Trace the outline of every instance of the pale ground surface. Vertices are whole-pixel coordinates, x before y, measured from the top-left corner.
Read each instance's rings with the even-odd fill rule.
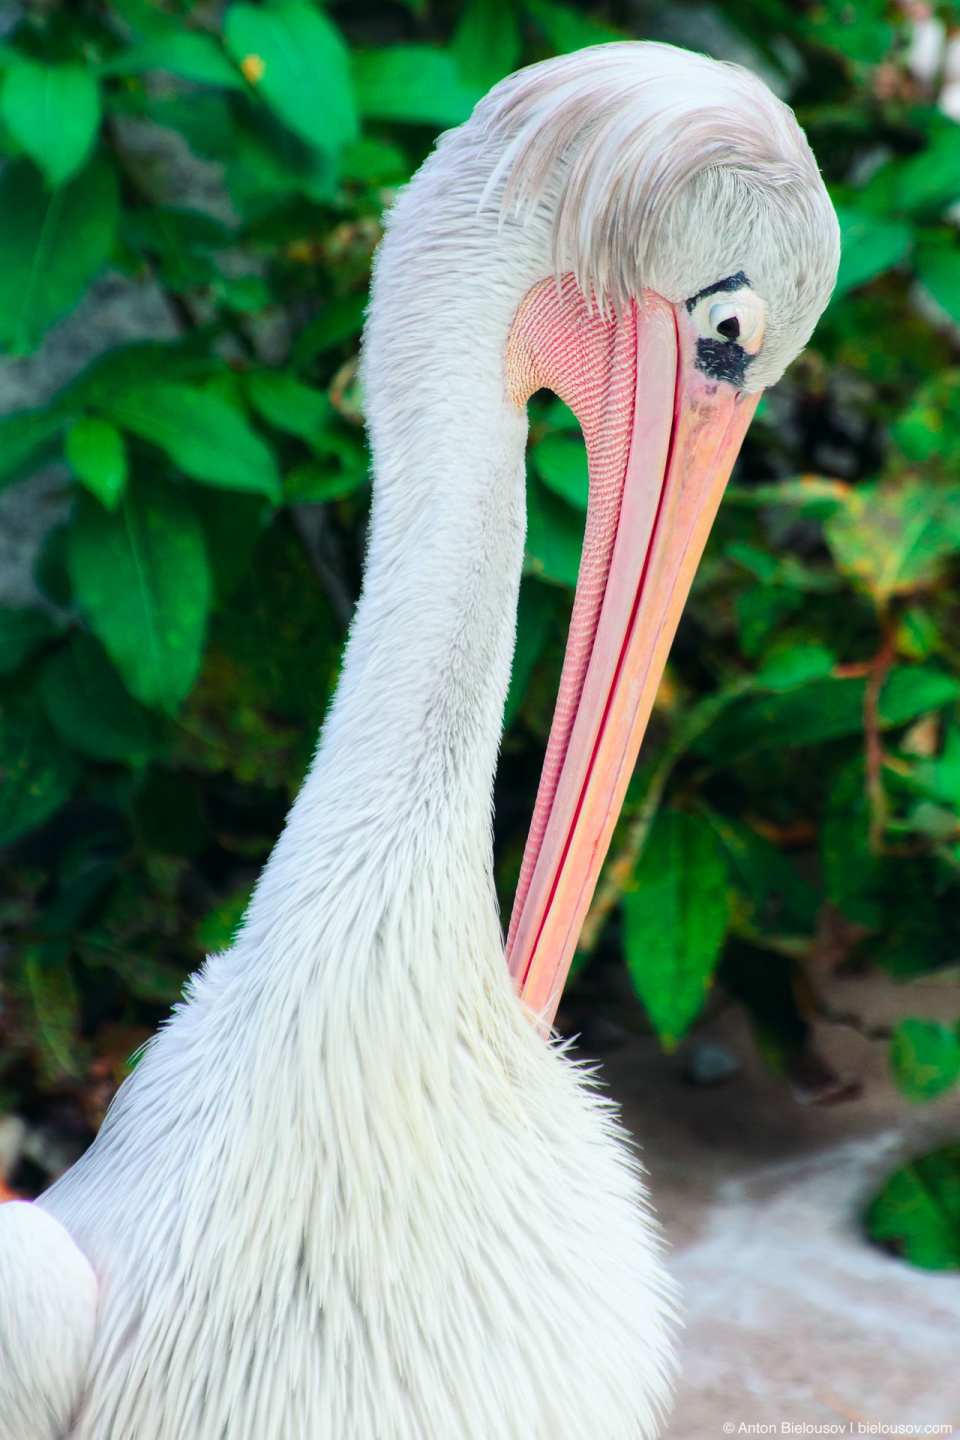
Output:
[[[653,1045],[638,1040],[603,1056],[603,1073],[642,1146],[654,1199],[671,1247],[670,1268],[682,1287],[685,1318],[682,1377],[666,1440],[713,1440],[749,1424],[769,1424],[778,1435],[784,1422],[843,1425],[847,1434],[866,1433],[867,1424],[960,1425],[960,1275],[918,1271],[866,1244],[857,1224],[863,1203],[901,1161],[960,1135],[960,1096],[915,1109],[898,1097],[889,1080],[884,1046],[841,1026],[823,1027],[821,1049],[843,1075],[863,1082],[863,1097],[834,1107],[798,1106],[786,1086],[762,1073],[739,1012],[731,1010],[714,1023],[707,1035],[728,1045],[745,1064],[741,1075],[716,1089],[693,1088],[679,1079],[677,1062],[660,1056]],[[896,986],[874,980],[834,982],[831,996],[837,1009],[852,1010],[875,1025],[910,1014],[955,1021],[960,1010],[957,984]]]

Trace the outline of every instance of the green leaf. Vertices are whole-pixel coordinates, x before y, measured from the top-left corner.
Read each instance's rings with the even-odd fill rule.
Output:
[[[185,30],[172,30],[164,34],[155,36],[124,50],[101,67],[101,73],[108,76],[130,76],[154,69],[164,70],[196,84],[244,90],[244,82],[212,37]]]
[[[520,64],[522,45],[518,15],[513,0],[468,0],[452,40],[451,49],[461,75],[467,83],[488,89]]]
[[[243,378],[244,390],[251,404],[266,421],[276,429],[300,437],[309,443],[317,439],[332,419],[333,411],[330,401],[324,393],[300,382],[293,375],[279,370],[248,371]]]
[[[227,371],[224,363],[190,343],[166,343],[150,341],[118,346],[91,363],[57,398],[58,405],[80,409],[90,407],[107,409],[119,393],[161,383],[203,382]]]
[[[293,354],[294,362],[299,366],[306,366],[317,356],[344,343],[360,332],[369,295],[364,293],[348,295],[328,302],[320,313],[308,324],[295,343]]]
[[[816,924],[818,896],[781,851],[745,823],[706,809],[705,814],[729,856],[735,871],[754,906],[759,927],[766,932],[795,931],[806,934],[812,933]]]
[[[742,651],[749,656],[756,656],[760,654],[769,635],[784,618],[802,608],[804,601],[802,593],[779,585],[758,584],[737,597],[736,606]]]
[[[960,1078],[960,1041],[956,1029],[923,1019],[909,1018],[898,1023],[891,1040],[889,1055],[893,1077],[900,1090],[911,1100],[918,1103],[930,1100],[954,1086]]]
[[[6,694],[0,703],[0,846],[7,844],[26,832],[39,826],[67,799],[78,778],[79,763],[63,746],[51,728],[35,693],[29,690]]]
[[[909,212],[929,211],[936,213],[960,196],[960,126],[947,122],[932,138],[929,145],[909,160],[897,166],[894,175],[894,200],[897,208]]]
[[[99,643],[89,634],[74,634],[69,644],[47,662],[41,684],[41,693],[47,716],[60,737],[73,749],[98,760],[116,761],[135,766],[143,765],[156,749],[157,739],[152,718],[131,700]]]
[[[865,1229],[873,1240],[917,1266],[932,1270],[960,1269],[960,1144],[950,1144],[912,1161],[893,1174],[870,1204],[864,1216]]]
[[[918,392],[911,404],[893,427],[894,438],[910,460],[921,462],[939,462],[953,469],[960,467],[960,368],[940,372]]]
[[[624,943],[628,969],[635,989],[663,1041],[669,1047],[681,1039],[701,1009],[722,947],[728,923],[727,864],[712,827],[703,817],[665,809],[657,817],[634,875],[634,887],[624,895]]]
[[[838,297],[847,291],[863,284],[896,265],[907,256],[913,242],[913,233],[910,226],[900,221],[880,219],[866,211],[839,204],[836,209],[841,231],[841,257],[834,297]]]
[[[791,690],[767,696],[748,696],[727,707],[694,745],[693,750],[710,758],[713,763],[723,765],[764,749],[819,743],[862,731],[865,678],[832,677],[812,680]],[[891,671],[881,692],[879,706],[881,724],[885,728],[899,725],[951,701],[960,693],[960,682],[952,676],[925,666],[904,666]]]
[[[20,411],[0,419],[0,489],[37,469],[55,455],[60,437],[68,422],[68,417],[53,410]]]
[[[960,249],[931,249],[922,251],[918,255],[915,268],[919,279],[939,306],[955,324],[960,325]]]
[[[445,127],[459,124],[466,120],[483,93],[483,87],[467,83],[462,77],[454,57],[449,51],[425,45],[409,44],[356,53],[353,57],[355,89],[360,113],[371,118]]]
[[[505,706],[504,729],[509,727],[522,703],[551,626],[554,614],[553,600],[547,588],[530,579],[524,579],[521,584],[518,604],[516,644],[512,664],[510,684]]]
[[[945,559],[960,549],[960,485],[941,486],[926,479],[909,478],[903,481],[861,485],[851,490],[845,507],[828,518],[824,524],[825,536],[839,568],[846,573],[879,604],[885,606],[892,596],[931,586],[939,576]]]
[[[37,610],[0,607],[0,675],[9,675],[16,671],[24,660],[56,632],[56,628],[47,616]]]
[[[207,954],[215,954],[226,950],[231,946],[249,904],[253,889],[252,885],[245,885],[236,890],[213,909],[207,913],[197,926],[194,933],[197,944]]]
[[[99,127],[100,99],[96,82],[86,70],[75,64],[47,66],[22,58],[7,68],[0,86],[0,116],[25,153],[40,167],[52,185],[59,186],[77,172],[86,160]]]
[[[48,192],[34,167],[25,163],[10,165],[0,177],[0,347],[17,355],[33,350],[48,327],[73,307],[85,288],[103,266],[112,247],[118,211],[117,183],[113,170],[105,160],[97,159],[80,174],[56,191]]]
[[[36,1037],[40,1045],[43,1076],[47,1084],[64,1076],[79,1076],[83,1071],[77,1052],[80,1024],[80,999],[69,963],[69,946],[62,941],[48,941],[28,947],[25,959],[24,972],[36,1022]]]
[[[530,457],[538,474],[545,485],[569,504],[586,512],[589,494],[589,480],[586,450],[582,440],[563,433],[553,433],[545,436],[530,452]]]
[[[340,157],[340,176],[344,182],[379,183],[394,181],[409,176],[410,168],[403,151],[396,145],[369,137],[362,137],[344,148]]]
[[[114,426],[98,417],[88,416],[74,423],[66,437],[64,451],[66,459],[81,482],[110,510],[115,509],[121,498],[127,481],[127,464],[125,447],[122,436]]]
[[[246,76],[276,115],[301,139],[331,153],[357,137],[357,126],[350,80],[348,51],[341,34],[328,18],[307,4],[289,3],[273,8],[234,3],[224,18],[224,35],[227,48]]]
[[[197,212],[175,207],[154,206],[124,212],[121,228],[122,239],[139,253],[144,252],[159,259],[159,275],[165,286],[177,292],[192,286],[223,282],[209,252],[224,249],[235,243],[234,236],[225,226]]]
[[[610,26],[586,16],[572,7],[555,3],[551,0],[524,0],[524,7],[537,23],[558,53],[570,53],[585,47],[612,41],[623,40],[624,34]]]
[[[862,65],[876,65],[883,59],[894,39],[894,31],[887,18],[887,10],[883,0],[857,0],[856,5],[849,0],[823,0],[813,11],[807,23],[811,35],[822,44],[836,51],[848,65],[852,62]]]
[[[284,497],[287,503],[326,503],[343,498],[354,493],[369,483],[369,473],[365,467],[347,468],[334,468],[316,461],[309,461],[296,467],[284,480]]]
[[[172,485],[142,482],[128,489],[117,512],[110,514],[94,499],[83,497],[70,537],[69,565],[78,603],[120,672],[130,693],[144,704],[174,711],[194,683],[201,659],[209,600],[209,576],[201,529],[187,498]]]
[[[960,811],[960,731],[955,724],[950,724],[946,731],[942,755],[934,759],[918,760],[913,767],[911,782],[920,789]]]
[[[813,643],[786,648],[771,655],[756,676],[758,683],[772,690],[785,691],[829,674],[836,662],[836,656],[824,646]]]
[[[534,482],[528,482],[527,491],[528,522],[527,527],[525,573],[572,588],[576,587],[583,539],[583,517]]]
[[[875,929],[881,922],[880,896],[886,872],[883,860],[871,852],[869,834],[869,811],[866,797],[864,764],[862,756],[841,769],[835,778],[827,798],[820,835],[820,853],[828,897],[851,921]]]
[[[283,496],[272,451],[233,408],[216,395],[180,384],[160,384],[119,394],[105,407],[113,420],[123,428],[163,449],[180,469],[198,481],[232,490],[262,493],[277,502]]]

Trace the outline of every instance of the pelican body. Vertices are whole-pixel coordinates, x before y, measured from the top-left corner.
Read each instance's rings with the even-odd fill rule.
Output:
[[[655,1435],[672,1385],[674,1300],[635,1156],[595,1081],[547,1033],[695,565],[758,395],[805,344],[834,284],[838,228],[809,149],[790,112],[747,72],[661,45],[623,42],[547,62],[502,81],[460,129],[447,134],[394,206],[377,258],[362,361],[375,478],[368,558],[338,690],[311,768],[230,950],[209,959],[118,1095],[92,1148],[38,1203],[0,1206],[0,1440],[634,1440]],[[581,572],[554,724],[505,955],[492,878],[491,795],[511,663],[524,546],[526,399],[541,385],[555,389],[582,419],[592,486]]]

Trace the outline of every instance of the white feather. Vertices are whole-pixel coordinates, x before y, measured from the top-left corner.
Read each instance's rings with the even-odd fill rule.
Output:
[[[71,1427],[93,1345],[97,1306],[97,1279],[90,1265],[62,1225],[40,1208],[19,1201],[0,1205],[0,1440],[59,1440]]]

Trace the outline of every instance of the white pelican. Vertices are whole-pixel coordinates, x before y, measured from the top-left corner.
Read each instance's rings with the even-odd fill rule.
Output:
[[[834,284],[837,226],[810,150],[790,111],[745,71],[661,45],[623,42],[547,62],[504,80],[438,148],[396,203],[377,260],[362,363],[376,478],[366,577],[336,696],[311,769],[230,951],[212,957],[119,1093],[92,1149],[38,1202],[0,1207],[0,1435],[5,1440],[630,1440],[654,1435],[671,1387],[673,1298],[632,1151],[590,1078],[545,1037],[690,580],[758,394],[804,346]],[[542,385],[564,397],[581,417],[590,459],[591,494],[580,580],[554,728],[511,931],[509,979],[491,875],[491,790],[510,668],[524,541],[525,399]]]

